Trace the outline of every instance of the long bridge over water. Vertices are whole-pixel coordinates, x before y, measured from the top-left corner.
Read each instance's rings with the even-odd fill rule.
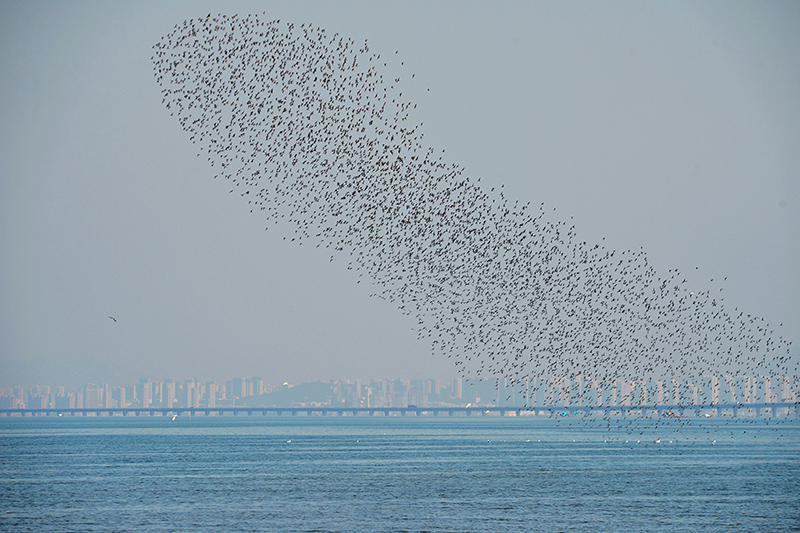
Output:
[[[742,403],[695,405],[631,405],[597,406],[469,406],[459,407],[450,406],[438,407],[410,406],[406,407],[342,407],[320,406],[280,407],[136,407],[114,408],[103,407],[95,408],[10,408],[0,409],[0,416],[161,416],[187,415],[192,416],[255,415],[356,416],[430,415],[461,416],[487,415],[514,416],[573,416],[578,415],[591,416],[600,414],[604,416],[664,416],[673,417],[696,416],[740,416],[800,418],[800,402]]]

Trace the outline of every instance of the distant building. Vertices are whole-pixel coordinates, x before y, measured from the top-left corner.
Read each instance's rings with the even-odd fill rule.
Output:
[[[452,384],[451,396],[455,399],[461,400],[463,396],[463,378],[454,378]]]
[[[216,406],[217,386],[215,382],[210,382],[206,384],[207,398],[207,405],[209,408],[213,408]]]
[[[76,407],[76,399],[74,393],[69,393],[64,395],[58,396],[55,397],[54,407],[60,409],[72,409]]]
[[[252,388],[252,393],[251,391],[250,396],[260,396],[266,392],[264,380],[259,377],[254,377],[250,379],[250,384]]]
[[[15,409],[22,408],[22,402],[17,398],[13,396],[0,396],[0,409]]]
[[[138,388],[140,404],[142,408],[150,408],[152,405],[152,383],[149,378],[142,378]]]
[[[91,384],[87,384],[84,388],[83,399],[83,407],[89,409],[94,409],[104,407],[103,402],[103,387]]]

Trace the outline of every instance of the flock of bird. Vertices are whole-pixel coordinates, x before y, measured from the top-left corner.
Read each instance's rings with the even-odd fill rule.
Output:
[[[415,105],[402,99],[402,77],[388,76],[388,59],[349,38],[308,25],[269,20],[262,16],[210,16],[183,22],[154,46],[155,75],[163,94],[163,102],[212,165],[251,209],[286,232],[291,240],[330,249],[331,260],[342,258],[375,286],[375,294],[416,317],[421,338],[429,338],[434,352],[450,357],[463,377],[500,377],[517,383],[534,377],[575,376],[602,382],[694,378],[706,374],[791,376],[797,386],[797,373],[789,353],[790,344],[775,333],[764,320],[725,306],[720,289],[692,291],[678,269],[659,276],[642,250],[615,250],[581,240],[573,224],[557,219],[550,208],[507,200],[501,188],[488,190],[424,141],[420,126],[408,118]]]

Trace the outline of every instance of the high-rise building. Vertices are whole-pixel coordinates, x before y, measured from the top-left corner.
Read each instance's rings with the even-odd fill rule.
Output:
[[[139,399],[138,393],[139,385],[133,385],[125,387],[126,393],[126,397],[127,401],[133,403],[134,405],[138,405]]]
[[[244,378],[238,377],[234,378],[226,383],[227,393],[230,398],[237,398],[241,399],[247,397],[247,380]]]
[[[103,402],[103,406],[107,408],[113,408],[113,400],[110,388],[108,384],[103,384],[102,387]]]
[[[112,397],[114,402],[116,402],[116,406],[120,408],[124,408],[128,406],[126,399],[126,387],[119,387],[112,390]]]
[[[29,408],[40,409],[47,408],[48,396],[43,395],[30,395],[28,399],[27,407]]]
[[[463,399],[463,378],[454,378],[452,385],[452,397],[459,400]]]
[[[76,399],[74,393],[70,393],[62,395],[55,397],[54,407],[58,409],[71,409],[76,407]]]
[[[791,379],[787,376],[782,376],[783,386],[781,401],[784,402],[797,402],[797,395],[796,391],[792,390],[791,385]]]
[[[176,403],[176,382],[171,379],[166,381],[163,386],[163,405],[168,408],[174,407]]]
[[[99,408],[103,407],[103,395],[102,397],[103,390],[101,386],[90,384],[84,386],[83,401],[83,407],[88,409],[95,408]]]
[[[19,399],[14,396],[2,395],[0,398],[0,408],[7,409],[15,409],[22,408],[24,405]]]
[[[215,382],[210,382],[206,384],[207,396],[207,405],[210,409],[216,407],[217,386]]]
[[[193,381],[186,381],[184,386],[185,392],[185,401],[184,406],[189,408],[193,407],[194,391],[195,389]]]
[[[776,401],[775,395],[773,394],[772,381],[772,376],[763,376],[764,380],[764,401],[767,403],[772,403]]]
[[[150,408],[152,404],[152,383],[149,378],[141,378],[140,381],[139,388],[140,404],[142,408]]]
[[[265,393],[265,387],[264,380],[259,377],[254,377],[250,379],[252,389],[251,396],[259,396]]]

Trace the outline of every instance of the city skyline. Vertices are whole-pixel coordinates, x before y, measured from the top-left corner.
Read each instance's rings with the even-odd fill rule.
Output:
[[[63,386],[0,389],[0,409],[125,409],[129,408],[144,409],[258,407],[312,407],[375,408],[440,407],[472,405],[500,406],[527,405],[543,406],[684,405],[746,404],[798,401],[798,395],[787,376],[718,376],[708,375],[690,381],[660,380],[603,382],[582,377],[555,376],[514,381],[508,379],[490,378],[480,380],[457,378],[449,380],[429,379],[345,379],[273,385],[260,377],[236,377],[223,382],[211,381],[140,378],[138,383],[119,387],[89,383],[71,390]]]

